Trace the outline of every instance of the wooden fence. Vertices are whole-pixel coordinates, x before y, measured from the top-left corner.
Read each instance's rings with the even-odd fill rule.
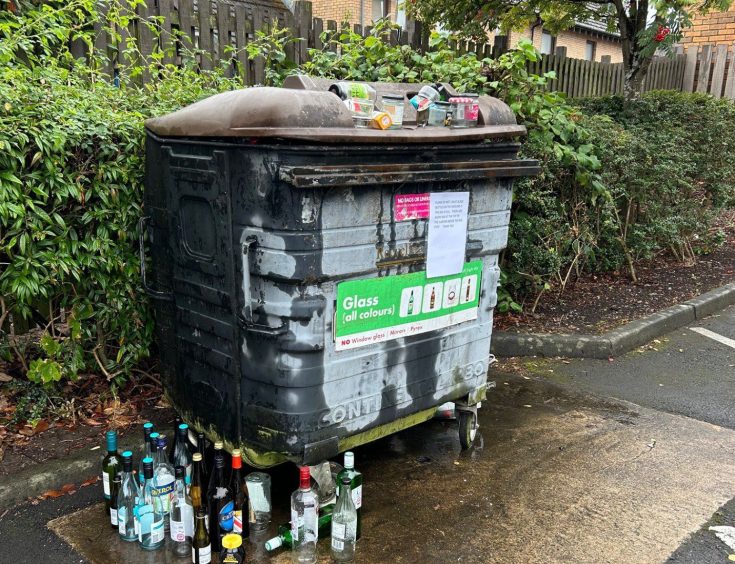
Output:
[[[161,17],[162,29],[161,38],[156,39],[147,27],[134,22],[127,29],[121,30],[121,40],[117,42],[103,32],[100,24],[97,29],[97,47],[108,52],[111,71],[115,66],[129,36],[135,37],[142,55],[152,54],[156,41],[170,42],[159,47],[170,47],[174,41],[176,54],[163,62],[176,62],[181,46],[197,51],[202,68],[207,69],[224,61],[233,62],[231,72],[243,72],[246,85],[263,83],[265,72],[263,59],[248,60],[244,47],[255,39],[255,31],[269,28],[274,22],[289,29],[292,36],[301,39],[287,48],[288,55],[297,65],[306,62],[309,48],[322,48],[321,33],[326,30],[339,31],[344,24],[312,17],[311,2],[295,1],[290,12],[281,0],[146,0],[136,8],[138,17],[147,18]],[[735,46],[713,45],[679,48],[675,56],[654,58],[643,84],[643,90],[665,89],[709,93],[716,97],[735,99]],[[622,63],[611,63],[608,56],[599,62],[568,58],[564,47],[559,47],[554,54],[544,56],[528,67],[532,73],[555,71],[557,77],[550,82],[550,88],[565,93],[570,97],[596,96],[622,93],[624,78]],[[409,45],[424,52],[430,50],[428,31],[418,22],[409,21],[405,28],[392,31],[388,40],[394,45]],[[474,52],[480,57],[496,57],[507,50],[507,37],[495,36],[493,43],[458,42],[451,45],[461,53]],[[354,25],[352,29],[360,35],[368,35],[372,28]]]

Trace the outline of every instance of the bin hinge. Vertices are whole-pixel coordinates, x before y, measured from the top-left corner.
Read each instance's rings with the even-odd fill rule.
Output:
[[[278,327],[272,327],[255,323],[253,319],[252,304],[251,281],[249,256],[251,247],[257,243],[257,236],[251,235],[241,242],[242,265],[243,277],[242,283],[243,301],[243,306],[242,313],[238,315],[239,320],[246,329],[248,331],[271,336],[275,336],[283,334],[287,331],[285,323]]]

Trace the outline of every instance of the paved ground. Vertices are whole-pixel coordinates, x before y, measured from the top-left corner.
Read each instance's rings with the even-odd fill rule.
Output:
[[[633,353],[614,361],[529,361],[523,370],[494,372],[498,387],[481,411],[481,435],[476,449],[460,454],[454,424],[434,421],[356,450],[358,466],[365,474],[364,535],[358,546],[359,562],[581,562],[641,563],[670,561],[701,564],[727,561],[729,551],[703,524],[735,524],[735,471],[735,418],[732,409],[735,349],[689,330],[679,330],[643,353]],[[1,562],[147,562],[140,551],[117,540],[96,506],[98,488],[87,487],[72,495],[0,513]],[[297,480],[293,468],[283,468],[274,474],[274,504],[280,509],[275,521],[284,520],[287,496]],[[719,316],[699,325],[735,340],[735,307]],[[74,551],[45,527],[52,518],[51,528],[74,546]],[[251,552],[260,562],[267,558],[251,546]],[[328,546],[319,547],[324,561],[328,561]],[[282,553],[273,561],[286,562],[288,556]],[[607,395],[628,401],[607,400]]]

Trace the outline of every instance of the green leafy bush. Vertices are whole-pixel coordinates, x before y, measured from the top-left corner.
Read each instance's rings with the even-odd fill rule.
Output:
[[[94,2],[52,3],[25,11],[22,17],[4,12],[0,22],[0,100],[0,273],[0,316],[6,321],[10,312],[17,323],[26,318],[43,329],[30,335],[35,341],[1,334],[0,345],[8,359],[8,349],[32,382],[48,385],[76,377],[80,371],[102,372],[112,383],[120,383],[149,352],[154,321],[147,300],[141,290],[137,246],[137,221],[142,214],[144,118],[168,112],[224,89],[241,86],[240,81],[226,78],[222,71],[201,72],[191,64],[181,68],[161,65],[159,53],[144,61],[130,42],[126,54],[131,64],[120,66],[121,87],[100,71],[101,65],[74,60],[67,49],[69,36],[91,42],[91,37],[76,32],[79,21],[90,22],[96,18]],[[146,71],[159,77],[141,87],[126,79]]]

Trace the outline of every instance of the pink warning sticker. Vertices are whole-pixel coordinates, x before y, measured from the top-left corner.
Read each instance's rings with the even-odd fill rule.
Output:
[[[428,218],[430,206],[430,193],[422,193],[420,194],[397,194],[394,198],[394,221],[403,221]]]

